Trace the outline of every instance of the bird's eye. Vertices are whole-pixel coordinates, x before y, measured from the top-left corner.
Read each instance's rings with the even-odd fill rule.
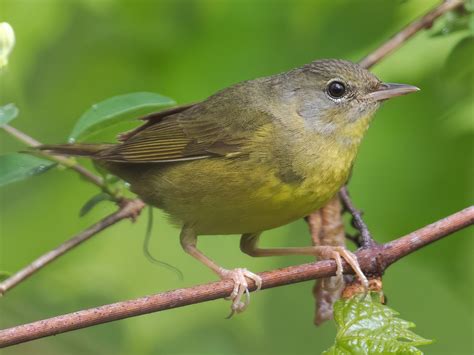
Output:
[[[346,93],[346,89],[345,84],[339,81],[333,81],[328,84],[327,91],[330,96],[334,98],[340,98]]]

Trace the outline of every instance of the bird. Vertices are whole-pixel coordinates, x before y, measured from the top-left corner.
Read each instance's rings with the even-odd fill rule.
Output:
[[[304,217],[325,205],[347,181],[363,138],[376,111],[384,100],[418,91],[417,87],[404,84],[384,83],[368,70],[353,62],[337,59],[321,59],[283,73],[241,82],[226,88],[200,102],[176,107],[141,117],[143,124],[118,136],[118,142],[105,144],[79,143],[40,146],[39,149],[57,154],[87,157],[104,169],[126,181],[132,190],[145,202],[166,212],[171,222],[181,228],[180,239],[183,250],[205,265],[221,278],[233,280],[234,286],[231,295],[231,315],[245,310],[249,303],[249,280],[254,280],[257,290],[263,285],[261,277],[245,268],[225,269],[197,248],[198,236],[241,234],[240,249],[253,257],[283,255],[313,255],[337,260],[337,276],[342,277],[341,257],[349,263],[363,283],[367,286],[367,280],[353,253],[341,247],[313,246],[286,248],[261,248],[258,244],[262,232],[284,225]]]

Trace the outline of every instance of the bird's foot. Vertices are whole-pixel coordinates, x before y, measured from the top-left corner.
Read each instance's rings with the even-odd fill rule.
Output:
[[[254,281],[256,286],[256,291],[260,290],[262,285],[262,281],[261,277],[251,272],[244,268],[238,268],[230,270],[224,269],[222,268],[219,272],[220,277],[223,279],[231,279],[234,283],[234,287],[232,292],[227,299],[232,300],[231,312],[227,318],[231,318],[235,313],[240,313],[244,311],[247,307],[250,300],[250,296],[248,288],[247,278]],[[245,298],[243,301],[242,298],[245,294]]]
[[[318,257],[325,259],[334,259],[336,263],[337,267],[336,272],[336,276],[338,279],[337,285],[340,285],[343,281],[343,274],[342,259],[344,259],[352,268],[359,279],[361,283],[365,290],[368,290],[368,280],[361,269],[359,263],[355,254],[343,247],[333,246],[318,246]]]

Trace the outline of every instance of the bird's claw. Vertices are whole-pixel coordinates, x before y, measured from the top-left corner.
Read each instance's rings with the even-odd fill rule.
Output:
[[[230,295],[226,299],[232,300],[231,312],[227,318],[231,318],[235,313],[240,313],[244,311],[247,307],[250,301],[250,294],[248,288],[248,283],[246,278],[254,281],[256,285],[256,291],[260,290],[262,285],[262,281],[261,277],[251,272],[244,268],[238,268],[230,270],[224,269],[219,272],[222,279],[231,279],[234,283],[234,287]],[[243,301],[242,298],[245,294],[245,298]]]
[[[331,258],[335,260],[337,267],[336,271],[337,283],[339,286],[343,281],[343,274],[342,259],[344,259],[351,267],[361,283],[365,290],[368,291],[369,283],[367,278],[361,269],[359,263],[355,254],[348,250],[342,247],[327,246],[329,247],[320,247],[325,249],[321,251],[321,257],[327,259]]]

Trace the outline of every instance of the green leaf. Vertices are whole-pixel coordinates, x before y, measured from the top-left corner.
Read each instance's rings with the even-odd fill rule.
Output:
[[[0,126],[7,124],[17,116],[19,112],[18,108],[12,103],[11,103],[4,106],[0,107]]]
[[[414,324],[396,317],[398,313],[390,308],[381,304],[377,293],[373,293],[369,296],[358,295],[346,300],[341,299],[336,302],[334,306],[334,317],[337,328],[337,332],[335,344],[322,354],[328,355],[371,354],[424,354],[416,347],[432,343],[432,340],[425,339],[412,332],[409,328],[414,328]]]
[[[42,159],[31,155],[18,153],[9,153],[11,154],[0,155],[0,186],[3,186],[13,182],[19,181],[43,173],[47,171],[57,164],[48,160]]]
[[[103,201],[113,201],[112,197],[109,194],[105,193],[101,193],[97,195],[96,195],[91,198],[84,204],[79,213],[80,217],[84,216],[89,212],[99,203]]]
[[[108,127],[127,119],[136,118],[137,116],[152,112],[160,108],[177,104],[173,100],[155,93],[143,92],[139,92],[113,97],[94,105],[79,118],[69,138],[71,143],[92,133],[102,128]]]

